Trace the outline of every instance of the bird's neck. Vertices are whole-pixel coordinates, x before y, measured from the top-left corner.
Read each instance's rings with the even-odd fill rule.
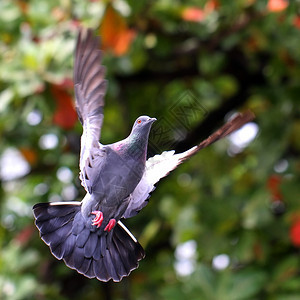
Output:
[[[145,161],[146,160],[147,148],[148,141],[147,137],[141,137],[137,135],[133,134],[132,134],[125,139],[112,145],[113,150],[116,152],[128,157],[128,158],[132,158],[135,160],[141,161]]]
[[[132,134],[126,140],[127,151],[130,157],[133,157],[134,159],[141,160],[146,160],[147,149],[148,141],[148,137],[146,136],[142,137],[138,135]]]

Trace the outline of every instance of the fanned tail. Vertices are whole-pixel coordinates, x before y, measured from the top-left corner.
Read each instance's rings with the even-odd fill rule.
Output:
[[[121,280],[124,276],[128,276],[130,272],[138,267],[138,263],[144,256],[144,250],[135,238],[121,222],[108,234],[106,232],[100,235],[96,228],[87,224],[85,219],[81,215],[81,202],[58,202],[56,203],[44,203],[36,204],[33,208],[34,215],[36,220],[35,223],[40,232],[41,239],[49,246],[52,253],[58,260],[63,259],[66,265],[89,278],[96,278],[102,281],[107,281],[111,279],[117,282]]]

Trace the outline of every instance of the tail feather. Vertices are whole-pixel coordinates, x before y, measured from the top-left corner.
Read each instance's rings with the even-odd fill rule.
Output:
[[[103,259],[101,259],[97,261],[99,263],[92,263],[92,269],[93,277],[96,277],[98,280],[103,281],[107,281],[107,279],[109,276]]]
[[[92,256],[94,260],[99,261],[101,259],[103,251],[103,249],[101,249],[101,240],[97,235],[97,241],[96,241],[97,243],[95,247],[95,250]],[[99,250],[100,248],[100,252]]]
[[[33,208],[34,216],[36,220],[35,223],[40,232],[40,236],[43,241],[49,246],[52,254],[58,259],[62,259],[65,255],[69,255],[73,250],[76,242],[76,237],[70,233],[72,233],[72,225],[75,214],[80,211],[80,207],[79,202],[72,202],[72,204],[60,204],[55,205],[55,203],[42,203],[36,204]]]
[[[35,217],[37,222],[40,221],[45,221],[53,218],[54,217],[61,217],[73,214],[78,211],[78,207],[80,210],[81,203],[79,202],[59,202],[55,203],[39,203],[35,205],[34,205],[33,209]]]
[[[39,230],[42,240],[49,246],[52,253],[57,259],[63,259],[66,265],[89,278],[96,278],[102,281],[107,281],[111,279],[115,281],[120,281],[124,276],[128,276],[131,271],[138,267],[138,263],[144,256],[144,250],[127,228],[119,221],[116,227],[109,233],[97,230],[86,223],[86,221],[81,214],[81,207],[80,202],[69,202],[67,203],[50,203],[38,204],[33,207],[36,225]]]
[[[126,273],[126,270],[130,269],[130,262],[128,262],[126,253],[124,252],[123,247],[120,247],[122,246],[118,243],[119,242],[115,240],[114,243],[114,245],[117,251],[119,257],[120,257],[121,264],[124,268]]]
[[[56,217],[51,219],[45,220],[48,222],[42,221],[37,221],[36,224],[40,229],[41,232],[45,232],[48,234],[54,232],[59,228],[64,226],[71,221],[70,220],[70,215],[66,215],[68,216],[58,217]]]
[[[77,236],[85,227],[85,225],[82,221],[81,214],[77,214],[74,219],[72,230],[72,233]]]
[[[64,238],[64,242],[56,245],[57,246],[53,246],[50,248],[52,253],[57,259],[61,260],[64,256],[68,256],[73,250],[76,242],[76,238],[75,236],[70,234],[67,238]]]
[[[74,265],[74,269],[79,270],[85,269],[85,265],[84,267],[83,263],[85,259],[84,254],[84,248],[78,247],[74,247],[73,256]]]
[[[76,246],[80,248],[86,247],[85,246],[85,245],[90,237],[90,236],[94,235],[89,233],[91,233],[89,228],[84,228],[78,235],[76,241]]]
[[[87,241],[86,242],[84,248],[84,256],[87,258],[91,258],[95,252],[98,242],[98,236],[95,234],[91,234]]]
[[[108,275],[109,273],[112,277],[113,278],[117,280],[115,281],[120,281],[121,279],[121,275],[123,274],[118,274],[116,270],[116,267],[113,261],[112,260],[111,255],[109,250],[107,248],[105,255],[105,259],[103,259],[103,262],[105,266]],[[100,273],[98,272],[94,275],[97,275],[97,278],[100,274],[101,277],[101,271],[100,269]]]
[[[111,245],[110,249],[110,253],[111,257],[116,269],[117,274],[121,274],[119,275],[124,276],[127,274],[126,268],[123,262],[122,256],[121,256],[117,247],[114,241]]]
[[[41,238],[44,240],[47,245],[51,247],[51,249],[55,248],[59,245],[63,243],[64,243],[65,239],[71,234],[72,228],[72,224],[70,223],[68,223],[64,225],[56,230],[45,234],[41,234]]]
[[[114,236],[114,242],[115,244],[118,248],[119,257],[120,257],[126,271],[131,270],[129,269],[133,266],[132,265],[136,264],[135,259],[133,258],[138,257],[140,261],[144,256],[144,251],[142,247],[141,247],[139,243],[137,248],[133,243],[127,243],[127,239],[126,232],[124,231],[116,231],[115,235]],[[134,252],[134,255],[129,255],[129,253],[131,253]]]
[[[93,261],[91,260],[89,260],[88,265],[89,263],[89,267],[87,271],[88,272],[82,273],[84,272],[79,272],[78,270],[78,272],[91,279],[94,278],[95,278],[93,266]]]
[[[90,278],[94,278],[92,268],[93,268],[92,263],[92,259],[88,258],[85,258],[82,266],[82,271],[81,273]]]

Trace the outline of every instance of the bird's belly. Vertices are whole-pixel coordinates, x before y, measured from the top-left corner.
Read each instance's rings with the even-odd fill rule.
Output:
[[[116,169],[113,168],[103,169],[99,177],[97,184],[93,186],[93,190],[89,199],[83,203],[82,210],[84,217],[89,219],[95,217],[90,215],[92,211],[101,211],[104,216],[104,223],[109,221],[112,217],[117,219],[123,215],[129,203],[129,195],[132,193],[139,182],[143,174],[136,168],[131,168],[125,165],[123,165]]]
[[[105,161],[101,166],[94,176],[91,187],[91,200],[83,202],[82,210],[84,217],[89,218],[94,217],[90,215],[92,211],[99,211],[103,212],[104,218],[115,218],[122,215],[127,208],[129,199],[128,197],[134,190],[140,181],[144,172],[145,164],[144,162],[138,161],[128,157],[125,159],[113,151],[109,149],[107,151],[107,157]]]
[[[98,174],[93,183],[92,190],[92,194],[97,194],[102,195],[100,196],[113,206],[115,202],[121,201],[129,196],[134,190],[137,185],[141,179],[144,171],[145,165],[143,162],[139,162],[133,159],[123,159],[118,154],[112,153],[108,159],[109,163],[105,164],[101,169]]]

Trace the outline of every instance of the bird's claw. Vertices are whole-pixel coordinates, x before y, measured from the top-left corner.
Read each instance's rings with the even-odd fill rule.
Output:
[[[98,226],[96,227],[98,228],[102,225],[103,219],[103,213],[100,211],[94,211],[90,213],[95,215],[95,217],[92,221],[92,225]]]
[[[114,227],[116,223],[116,220],[114,219],[110,219],[109,223],[107,225],[104,230],[110,232]]]

